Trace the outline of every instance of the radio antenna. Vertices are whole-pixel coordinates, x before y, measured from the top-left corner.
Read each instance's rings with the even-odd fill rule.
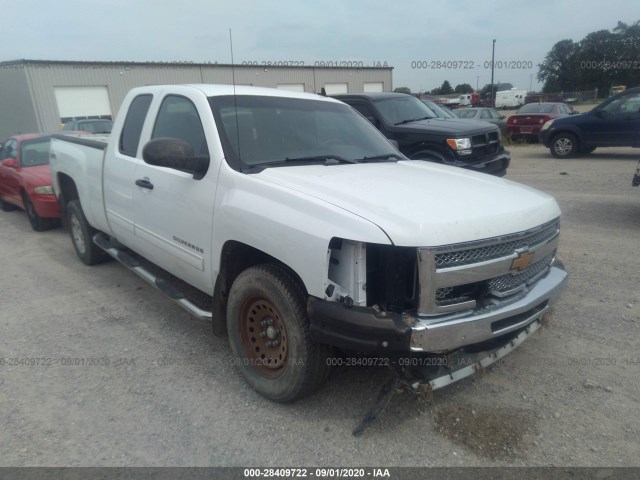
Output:
[[[231,59],[232,79],[233,89],[234,105],[236,124],[237,148],[238,158],[242,164],[240,149],[240,136],[239,132],[240,128],[238,118],[237,97],[236,92],[235,71],[235,67],[233,51],[232,32],[231,28],[229,28],[230,47]]]

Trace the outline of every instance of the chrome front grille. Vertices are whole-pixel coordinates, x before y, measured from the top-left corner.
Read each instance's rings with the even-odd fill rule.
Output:
[[[520,234],[511,235],[498,239],[498,243],[482,247],[462,249],[435,254],[435,263],[437,268],[445,268],[462,265],[477,263],[502,257],[511,254],[517,249],[535,245],[552,238],[559,232],[559,221],[557,220],[542,226],[538,229]]]
[[[526,231],[476,242],[452,245],[445,247],[419,249],[420,269],[420,291],[419,314],[426,316],[439,315],[473,309],[491,302],[500,302],[507,297],[518,294],[547,274],[555,258],[559,237],[559,220],[558,219]]]
[[[530,280],[534,279],[548,268],[555,256],[555,253],[548,255],[542,259],[534,263],[522,272],[515,274],[509,274],[491,279],[488,283],[489,289],[496,292],[508,292],[527,284]]]

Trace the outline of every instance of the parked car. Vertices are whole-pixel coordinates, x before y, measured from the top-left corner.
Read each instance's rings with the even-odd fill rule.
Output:
[[[565,118],[559,118],[545,123],[542,127],[540,134],[540,141],[549,148],[552,155],[557,158],[564,158],[571,157],[579,153],[586,154],[590,153],[598,147],[627,146],[636,147],[640,146],[640,88],[631,88],[608,99],[588,112]]]
[[[4,141],[0,150],[0,205],[3,211],[9,211],[18,207],[25,210],[33,229],[37,231],[41,231],[51,227],[58,223],[60,216],[58,205],[52,186],[49,159],[50,135],[46,134],[24,134],[14,136]]]
[[[506,129],[507,123],[507,117],[501,114],[493,108],[478,107],[480,108],[470,108],[458,109],[456,112],[457,118],[486,121],[497,125],[503,133]]]
[[[107,134],[111,132],[113,123],[112,120],[106,119],[82,119],[78,120],[73,120],[64,124],[63,129],[65,131],[81,131],[99,134]]]
[[[400,152],[414,160],[422,160],[454,166],[499,176],[504,176],[511,160],[509,152],[505,150],[501,141],[499,129],[494,125],[484,122],[472,122],[460,119],[436,117],[430,108],[412,95],[388,92],[354,93],[334,95],[333,97],[351,106],[359,112],[390,140],[397,142]]]
[[[421,100],[434,114],[437,118],[449,118],[454,119],[458,118],[454,112],[450,109],[444,105],[440,105],[430,100]]]
[[[507,121],[507,134],[514,138],[525,138],[531,140],[537,140],[539,132],[544,124],[551,119],[572,115],[574,113],[571,107],[561,102],[543,102],[523,105],[517,112],[509,117]]]

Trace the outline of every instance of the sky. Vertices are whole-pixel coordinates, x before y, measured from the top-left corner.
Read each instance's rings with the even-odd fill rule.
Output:
[[[393,67],[393,88],[405,86],[415,92],[437,88],[447,79],[453,87],[464,82],[479,88],[491,81],[492,43],[496,39],[494,82],[511,83],[517,88],[538,90],[542,86],[537,80],[538,65],[556,42],[565,39],[580,40],[590,32],[614,28],[619,20],[631,24],[640,18],[640,3],[636,0],[485,0],[429,1],[407,0],[315,0],[186,0],[169,2],[156,0],[0,0],[4,20],[0,33],[0,60],[159,61],[231,63],[230,28],[235,63],[295,61],[314,66],[317,62],[361,62],[366,66],[384,65]]]

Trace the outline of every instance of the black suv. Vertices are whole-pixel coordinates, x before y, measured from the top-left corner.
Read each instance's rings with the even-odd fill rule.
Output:
[[[415,97],[408,94],[379,92],[381,93],[341,94],[331,96],[351,106],[369,120],[388,138],[397,142],[399,150],[410,159],[431,161],[501,176],[505,174],[510,162],[510,154],[502,146],[499,128],[491,123],[448,118],[437,118],[427,106]]]
[[[640,147],[640,88],[632,88],[610,98],[590,111],[586,113],[550,120],[544,124],[539,134],[541,142],[550,149],[552,155],[557,158],[566,158],[581,154],[589,154],[598,147],[624,146],[633,147]]]

